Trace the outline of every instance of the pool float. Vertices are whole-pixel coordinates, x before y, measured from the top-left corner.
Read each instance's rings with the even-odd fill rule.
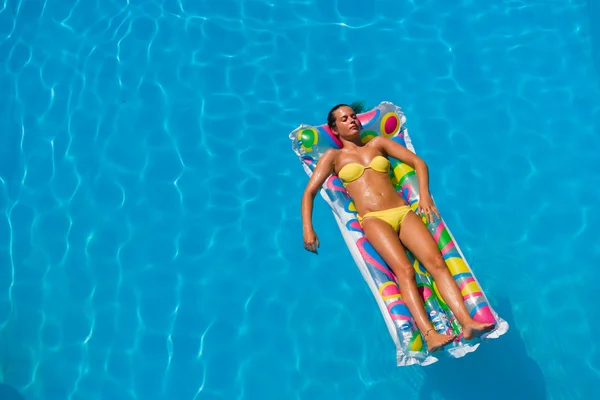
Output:
[[[448,345],[441,351],[431,354],[427,350],[424,340],[403,300],[394,274],[366,239],[358,221],[355,206],[337,175],[330,175],[319,191],[321,196],[330,206],[351,255],[377,302],[396,348],[397,366],[420,365],[429,365],[443,357],[460,358],[473,351],[485,340],[498,338],[508,330],[508,325],[493,309],[452,234],[442,218],[429,223],[423,219],[436,242],[452,275],[460,288],[466,307],[474,319],[481,322],[492,322],[496,325],[493,330],[474,340],[467,341],[462,338],[462,329],[452,312],[442,298],[432,277],[411,253],[407,252],[416,272],[417,284],[432,324],[439,333],[457,334],[457,340]],[[388,102],[383,102],[371,110],[358,115],[362,125],[361,138],[364,144],[378,135],[394,140],[416,154],[405,124],[406,118],[400,107]],[[340,148],[341,143],[326,125],[302,125],[290,132],[293,150],[300,159],[305,172],[310,177],[321,155],[329,148]],[[415,212],[419,204],[419,188],[415,170],[408,165],[390,157],[391,166],[390,176],[395,187]]]

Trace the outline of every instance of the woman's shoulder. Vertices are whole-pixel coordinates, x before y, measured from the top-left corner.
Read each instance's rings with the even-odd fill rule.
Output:
[[[378,135],[374,137],[366,144],[372,147],[378,147],[382,145],[384,143],[389,140],[389,139],[379,135]]]
[[[326,163],[329,164],[334,171],[340,168],[341,166],[349,161],[348,157],[352,158],[352,156],[348,154],[348,152],[341,149],[337,149],[331,148],[326,150],[321,159],[325,158],[327,160]]]
[[[338,157],[340,150],[338,149],[330,148],[326,150],[321,157],[321,159],[326,158],[326,159],[330,159],[332,160]]]
[[[320,164],[321,163],[325,163],[333,166],[338,158],[339,152],[339,150],[337,149],[330,148],[325,151],[319,159]]]

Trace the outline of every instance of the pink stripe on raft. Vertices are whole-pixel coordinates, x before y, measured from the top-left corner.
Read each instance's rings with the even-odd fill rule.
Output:
[[[382,291],[382,295],[388,297],[386,296],[400,295],[399,289],[398,289],[397,285],[393,284],[389,284],[391,285],[387,285]]]
[[[495,323],[496,321],[492,314],[491,310],[488,305],[478,310],[476,314],[473,317],[474,320],[478,322],[485,323]]]
[[[386,268],[384,267],[367,252],[364,247],[365,238],[361,238],[357,240],[357,245],[362,257],[376,268],[382,272],[389,277],[392,282],[396,282],[395,276]]]
[[[333,184],[337,181],[341,182],[337,176],[336,175],[332,175],[327,179],[326,183],[326,187],[331,190],[335,191],[339,191],[345,193],[346,193],[346,189],[341,185],[339,185]]]
[[[444,255],[451,250],[455,246],[454,242],[450,241],[442,250],[441,252],[443,256]],[[437,243],[437,240],[436,241]]]
[[[392,308],[397,305],[405,305],[405,302],[402,300],[395,300],[387,305],[388,310]]]
[[[468,294],[464,296],[463,295],[463,300],[467,300],[474,297],[478,297],[483,295],[482,292],[473,292],[475,293]]]
[[[397,319],[404,320],[411,320],[411,316],[406,314],[402,314],[392,313],[391,311],[394,306],[398,305],[402,305],[406,306],[404,302],[401,300],[397,300],[388,304],[387,307],[389,314],[393,320],[399,320]]]
[[[376,113],[377,111],[376,109],[372,110],[372,111],[361,114],[360,113],[357,117],[362,125],[363,125],[371,120]]]
[[[408,191],[407,196],[407,200],[410,200],[413,193],[412,186],[408,184],[404,184],[401,188],[401,191],[407,190]]]
[[[329,179],[326,180],[326,186],[327,188],[332,190],[336,190],[336,186],[332,184],[335,179],[335,176],[331,175]]]
[[[440,221],[438,225],[434,234],[434,239],[437,244],[438,242],[440,237],[445,227],[444,223]]]
[[[471,278],[466,278],[461,284],[459,288],[460,288],[461,292],[462,291],[464,287],[468,284],[472,282],[474,282],[474,278],[470,277]]]
[[[350,224],[351,227],[355,229],[360,230],[362,231],[362,227],[361,227],[359,222],[357,221],[352,221]]]
[[[395,314],[390,313],[392,320],[406,320],[410,321],[411,319],[411,317],[410,316]]]
[[[331,130],[328,125],[324,124],[326,125],[322,125],[322,127],[330,136],[334,142],[335,143],[337,144],[339,148],[342,148],[342,144],[340,140],[338,138]]]
[[[419,288],[419,291],[424,301],[427,301],[431,296],[433,293],[430,288],[426,286],[423,286]]]

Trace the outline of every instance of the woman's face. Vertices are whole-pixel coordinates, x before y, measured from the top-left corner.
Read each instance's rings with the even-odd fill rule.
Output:
[[[335,119],[336,123],[335,128],[336,133],[343,138],[349,140],[353,139],[358,136],[360,136],[361,124],[352,108],[347,106],[343,106],[334,111]]]

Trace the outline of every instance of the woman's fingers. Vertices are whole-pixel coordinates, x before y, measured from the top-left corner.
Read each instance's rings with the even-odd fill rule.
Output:
[[[428,222],[431,223],[434,221],[433,212],[431,208],[427,208],[426,210],[425,208],[424,214],[426,215],[427,219]]]
[[[441,216],[434,204],[433,206],[427,207],[421,207],[419,206],[417,213],[417,214],[421,215],[425,215],[427,219],[427,221],[431,223],[434,222],[435,216],[437,216],[437,218],[441,220]]]
[[[318,239],[317,238],[311,242],[305,242],[304,244],[304,248],[308,251],[315,253],[317,252],[317,248],[318,248],[320,244]]]

